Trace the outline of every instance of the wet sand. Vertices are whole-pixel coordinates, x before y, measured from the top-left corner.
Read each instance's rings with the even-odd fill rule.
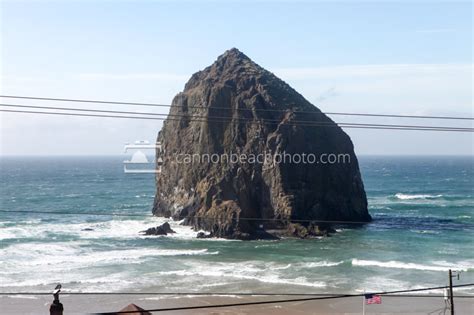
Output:
[[[189,296],[171,297],[116,295],[118,296],[102,295],[69,295],[63,294],[60,299],[64,306],[64,314],[80,314],[118,311],[130,303],[134,303],[145,309],[150,309],[233,303],[242,303],[258,301],[306,298],[291,296],[292,297],[278,296],[267,297],[257,296],[233,297],[215,296]],[[178,311],[155,312],[154,314],[214,314],[236,315],[253,314],[271,315],[286,314],[362,314],[362,297],[351,297],[334,299],[246,306],[239,306],[219,308],[210,308],[194,310]],[[366,314],[450,314],[448,310],[442,297],[405,297],[383,296],[381,305],[366,305]],[[49,305],[52,300],[52,296],[31,297],[27,296],[5,296],[0,298],[0,313],[5,314],[49,314]],[[456,314],[474,314],[474,299],[458,298],[455,302]]]

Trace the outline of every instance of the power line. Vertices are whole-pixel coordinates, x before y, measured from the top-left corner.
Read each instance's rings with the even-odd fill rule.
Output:
[[[168,114],[144,112],[134,112],[126,111],[104,110],[91,109],[77,108],[68,108],[62,107],[42,106],[30,105],[8,104],[0,103],[0,106],[8,107],[21,108],[46,109],[49,110],[59,110],[100,113],[143,115],[171,117],[189,118],[193,119],[197,118],[206,121],[212,121],[216,120],[224,122],[228,122],[236,120],[252,123],[258,121],[251,121],[247,118],[224,116],[207,116],[176,114]],[[424,129],[429,128],[458,129],[463,129],[474,131],[474,129],[465,127],[442,126],[410,125],[377,124],[355,123],[349,122],[337,123],[343,126],[349,126],[382,127],[411,128],[422,128]],[[306,120],[308,121],[297,120],[288,122],[288,124],[295,125],[300,125],[304,126],[308,125],[327,126],[334,126],[334,122],[325,122]],[[261,119],[257,122],[269,122],[279,124],[286,124],[280,120],[272,119]]]
[[[430,119],[466,120],[474,120],[474,117],[444,116],[413,115],[385,114],[359,113],[337,112],[325,112],[303,111],[293,111],[298,113],[309,114],[324,115],[322,114],[331,115],[354,116],[383,117],[400,118]],[[172,107],[172,105],[152,103],[126,102],[113,101],[95,100],[75,99],[42,97],[22,96],[4,95],[0,95],[1,98],[27,99],[30,100],[43,100],[65,102],[95,103],[98,104],[110,104],[123,105],[138,106],[161,107]],[[255,111],[270,112],[286,112],[286,110],[274,109],[255,109]],[[200,108],[207,109],[210,107],[202,106],[187,106],[190,108]],[[238,108],[235,110],[250,111],[254,111],[254,109],[244,108]],[[221,109],[228,110],[231,108],[225,107],[212,107],[212,109]]]
[[[434,131],[457,132],[474,132],[474,128],[432,126],[415,126],[411,127],[402,125],[382,125],[368,124],[358,125],[343,123],[338,124],[345,128],[368,129],[400,130]],[[182,119],[153,117],[135,116],[105,115],[99,114],[86,114],[54,112],[30,111],[8,110],[0,109],[0,112],[15,113],[32,114],[55,115],[89,117],[119,118],[124,119],[133,119],[156,120],[172,120],[179,121]],[[322,125],[318,123],[310,123],[306,124],[294,124],[299,126],[328,127],[340,127],[335,124],[326,125]],[[204,120],[190,119],[191,121],[200,122],[226,123],[229,121],[217,120]],[[281,125],[291,125],[294,123],[290,122],[282,122]],[[255,121],[243,121],[243,123],[258,123]]]
[[[265,296],[328,296],[341,295],[339,294],[332,294],[310,293],[265,293],[257,292],[253,293],[245,292],[211,292],[207,293],[199,292],[72,292],[62,291],[62,295],[142,295],[150,295],[173,296],[191,295],[200,296],[213,296],[211,295],[220,296]],[[11,295],[33,295],[38,296],[47,295],[51,295],[51,292],[0,292],[0,296]]]
[[[386,295],[382,295],[385,297],[398,297],[417,298],[445,298],[445,295],[425,295],[417,294],[419,295],[413,294],[415,295],[405,294],[388,294]],[[455,298],[462,298],[473,299],[474,297],[474,295],[454,295]]]
[[[239,306],[262,305],[266,304],[299,302],[321,300],[334,299],[354,297],[361,297],[366,295],[364,294],[342,294],[338,295],[333,295],[313,297],[297,299],[292,299],[261,301],[238,303],[207,305],[192,306],[178,307],[167,308],[153,309],[144,310],[144,312],[178,311],[189,310],[212,308],[234,307]],[[426,291],[430,290],[443,289],[448,288],[445,286],[441,286],[439,287],[423,288],[419,289],[403,290],[384,292],[370,293],[376,295],[380,295],[400,293],[413,292]],[[94,313],[97,314],[105,315],[112,314],[127,314],[132,313],[137,311],[119,311],[117,312],[110,312]],[[462,287],[473,286],[474,283],[469,283],[471,284],[458,285],[455,287]]]
[[[13,104],[7,104],[1,103],[0,106],[8,107],[23,108],[45,109],[52,110],[66,110],[70,111],[93,112],[107,113],[122,114],[129,114],[159,116],[163,116],[165,117],[169,115],[167,114],[160,113],[142,112],[121,111],[109,110],[99,110],[95,109],[75,108],[59,107],[45,106],[27,105]],[[197,116],[193,115],[194,117],[207,118],[204,116]],[[230,119],[233,117],[224,117]],[[170,114],[172,117],[176,115]],[[221,117],[214,117],[217,118],[223,118]],[[178,116],[184,116],[183,114]]]
[[[62,291],[62,295],[77,296],[91,295],[106,296],[128,295],[133,296],[155,295],[160,296],[312,296],[316,297],[321,296],[339,296],[342,294],[318,293],[278,293],[256,292],[99,292],[101,291],[93,292],[74,292]],[[441,298],[445,297],[444,295],[424,294],[384,294],[384,297],[399,297],[422,298]],[[40,296],[47,296],[51,295],[51,292],[0,292],[0,296],[17,295]],[[474,298],[474,295],[453,295],[457,298]],[[354,296],[358,296],[353,294],[344,294],[342,295]]]

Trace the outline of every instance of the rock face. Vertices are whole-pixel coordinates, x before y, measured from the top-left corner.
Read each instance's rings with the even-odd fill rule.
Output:
[[[358,221],[367,222],[371,220],[367,210],[367,200],[352,142],[347,134],[330,119],[287,84],[234,48],[224,53],[210,66],[192,76],[184,88],[173,100],[169,115],[158,135],[163,147],[161,154],[163,159],[162,170],[156,177],[157,190],[152,213],[158,216],[171,216],[176,219],[185,219],[184,223],[210,232],[211,236],[231,238],[247,239],[271,237],[273,230],[286,231],[290,234],[300,236],[297,231],[304,230],[304,235],[321,234],[330,226],[320,221]],[[328,154],[338,158],[338,163],[328,163]],[[305,164],[300,161],[305,154],[307,158]],[[303,220],[315,220],[314,224]]]

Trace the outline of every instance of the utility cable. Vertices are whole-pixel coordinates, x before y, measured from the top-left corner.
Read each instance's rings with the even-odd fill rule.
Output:
[[[150,309],[142,311],[143,312],[177,311],[190,310],[212,308],[218,308],[231,307],[242,306],[259,305],[279,303],[285,303],[300,302],[320,300],[337,299],[341,298],[356,297],[361,297],[367,294],[342,294],[340,295],[331,295],[319,297],[313,297],[297,299],[272,300],[238,303],[220,304],[177,307],[168,308]],[[436,287],[415,289],[406,290],[388,291],[383,292],[371,293],[369,294],[380,295],[399,293],[414,292],[441,289],[447,288],[447,286]],[[127,314],[132,313],[137,311],[119,311],[117,312],[111,312],[93,313],[96,314],[106,315],[117,314]],[[452,287],[462,287],[473,286],[474,282],[469,284],[457,285]]]
[[[212,121],[216,120],[224,122],[240,121],[253,122],[266,122],[278,124],[283,124],[300,125],[304,126],[309,125],[334,126],[334,122],[325,122],[306,120],[307,121],[299,120],[294,120],[286,122],[282,122],[281,120],[273,119],[262,119],[251,121],[248,120],[252,118],[223,116],[213,116],[211,115],[207,116],[179,114],[168,114],[144,112],[117,111],[113,110],[99,110],[95,109],[73,108],[58,107],[29,105],[9,104],[0,103],[0,106],[18,108],[29,108],[38,109],[57,110],[72,111],[113,114],[146,115],[168,117],[178,117],[188,119],[202,119],[205,121]],[[465,127],[442,126],[410,125],[379,124],[357,123],[348,122],[336,123],[343,126],[349,125],[354,126],[381,127],[413,128],[430,128],[463,129],[474,131],[474,129]]]
[[[432,131],[457,132],[474,132],[474,128],[452,127],[432,126],[420,126],[406,127],[403,125],[373,125],[369,124],[361,126],[357,125],[342,123],[338,125],[334,124],[327,125],[323,125],[315,123],[309,123],[307,124],[297,124],[301,126],[326,127],[341,127],[345,128],[368,129],[402,130]],[[118,118],[125,119],[161,120],[172,120],[181,121],[181,119],[137,116],[130,116],[91,114],[66,113],[60,112],[25,111],[24,111],[0,109],[0,112],[15,113],[32,114],[55,115],[71,116],[90,117]],[[216,120],[201,120],[191,119],[189,120],[201,122],[228,123],[228,121]],[[293,125],[292,121],[281,122],[280,125]],[[245,121],[242,123],[257,123],[257,121]]]
[[[302,111],[295,111],[295,112],[307,114],[330,115],[357,116],[380,117],[405,118],[426,119],[438,119],[461,120],[474,120],[474,117],[446,116],[413,115],[387,114],[359,113],[338,112]],[[125,105],[138,106],[165,107],[172,107],[173,105],[150,103],[128,102],[97,100],[74,99],[62,98],[39,97],[6,95],[0,95],[1,98],[25,99],[32,100],[43,100],[65,102],[74,102],[87,103],[106,104]],[[275,109],[255,109],[255,111],[270,112],[287,112],[287,110]],[[207,109],[210,107],[204,106],[187,106],[190,108],[202,108]],[[248,111],[254,111],[254,109],[244,108],[237,108],[237,110]],[[225,107],[212,107],[212,109],[219,109],[228,110],[231,108]]]

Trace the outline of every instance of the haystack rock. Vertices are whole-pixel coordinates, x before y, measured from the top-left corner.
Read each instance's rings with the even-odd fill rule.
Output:
[[[276,234],[288,234],[302,237],[325,234],[331,226],[320,221],[356,221],[369,222],[371,218],[368,212],[366,195],[351,139],[340,127],[286,83],[258,65],[236,48],[224,52],[212,65],[193,75],[184,88],[173,100],[169,115],[158,135],[163,149],[160,153],[163,159],[161,171],[156,177],[156,193],[153,210],[154,215],[185,219],[184,223],[209,232],[211,236],[241,239],[252,239],[272,237]],[[342,157],[335,163],[322,163],[317,161],[329,155]],[[306,163],[298,162],[298,154],[300,160],[306,155]]]

